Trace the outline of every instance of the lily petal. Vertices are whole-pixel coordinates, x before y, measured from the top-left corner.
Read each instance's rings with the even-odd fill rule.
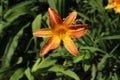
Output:
[[[120,13],[120,6],[113,9],[117,12],[115,13]]]
[[[78,55],[78,51],[75,45],[72,40],[68,37],[67,36],[63,39],[63,43],[65,47],[72,55],[77,56]]]
[[[71,12],[73,13],[69,14],[69,16],[66,16],[68,17],[64,20],[63,24],[67,25],[71,25],[74,21],[76,19],[77,13],[78,12]]]
[[[57,12],[54,12],[56,11],[51,8],[48,8],[48,15],[51,28],[52,29],[54,29],[57,24],[61,24],[62,22],[62,21]]]
[[[51,37],[53,33],[52,33],[51,29],[42,29],[38,30],[37,29],[34,33],[33,31],[33,35],[39,37]]]
[[[70,37],[73,38],[77,38],[85,35],[88,29],[88,26],[84,24],[85,25],[82,24],[80,25],[78,25],[74,26],[74,25],[69,27],[69,29],[68,33],[70,33]]]
[[[105,8],[105,9],[109,9],[114,8],[114,5],[112,4],[108,4]]]
[[[41,56],[44,57],[44,55],[48,53],[49,51],[58,47],[59,45],[61,40],[60,40],[58,36],[53,36],[53,38],[52,36],[42,48],[41,51]]]

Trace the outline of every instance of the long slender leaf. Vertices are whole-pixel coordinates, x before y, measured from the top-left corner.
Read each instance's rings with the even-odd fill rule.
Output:
[[[10,62],[15,50],[18,45],[18,41],[22,34],[23,34],[23,30],[31,23],[27,23],[24,27],[23,25],[23,29],[22,27],[17,34],[16,33],[16,37],[15,35],[14,38],[10,40],[6,48],[5,53],[3,56],[2,61],[2,67],[9,67],[10,66]]]
[[[104,40],[109,40],[116,39],[120,39],[120,35],[115,35],[111,36],[107,36],[100,39]]]

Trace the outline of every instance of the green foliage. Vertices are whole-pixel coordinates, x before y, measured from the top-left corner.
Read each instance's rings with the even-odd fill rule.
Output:
[[[24,69],[23,68],[19,68],[19,70],[18,68],[10,78],[10,80],[16,80],[14,79],[19,80],[22,76],[23,78],[24,73]]]
[[[119,24],[120,18],[120,14],[116,14],[113,10],[105,10],[104,7],[106,6],[107,0],[19,0],[13,1],[11,4],[11,0],[0,0],[0,56],[0,80],[120,80],[120,53],[120,22]],[[80,38],[74,39],[73,39],[79,51],[79,56],[74,57],[61,45],[56,49],[49,52],[46,56],[44,60],[43,61],[39,53],[40,52],[40,48],[43,46],[47,39],[41,38],[33,37],[32,33],[36,30],[44,27],[46,28],[50,27],[48,19],[47,12],[48,7],[51,7],[55,9],[59,14],[62,18],[64,18],[71,12],[75,10],[78,14],[77,19],[81,21],[80,23],[83,24],[87,24],[89,25],[89,29],[86,35]]]

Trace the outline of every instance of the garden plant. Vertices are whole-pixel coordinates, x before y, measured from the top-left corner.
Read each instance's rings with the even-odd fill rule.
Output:
[[[0,80],[120,80],[120,0],[0,0]]]

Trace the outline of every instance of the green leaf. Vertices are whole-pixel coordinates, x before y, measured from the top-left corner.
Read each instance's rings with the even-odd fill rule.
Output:
[[[57,65],[54,66],[47,70],[49,71],[56,72],[60,72],[76,80],[80,80],[79,76],[77,74],[76,76],[76,72],[75,74],[72,70],[64,69],[64,68]]]
[[[27,23],[26,25],[22,27],[16,35],[12,38],[11,39],[8,43],[8,45],[6,47],[5,52],[2,58],[2,67],[9,67],[10,65],[11,59],[17,46],[18,46],[18,41],[22,34],[23,34],[23,30],[31,23]]]
[[[41,59],[39,57],[35,62],[35,63],[32,68],[32,72],[36,71],[38,69],[38,65],[39,65]]]
[[[15,13],[17,15],[21,14],[21,13],[26,13],[26,12],[29,13],[29,12],[27,12],[29,10],[30,4],[32,4],[33,2],[36,2],[32,0],[30,1],[30,0],[29,1],[24,1],[18,4],[17,4],[11,8],[4,14],[4,18],[9,18],[10,19],[9,17],[13,17],[9,15],[14,15],[15,16]],[[28,8],[27,6],[29,6]],[[22,12],[20,13],[20,12]],[[27,7],[27,8],[26,7]],[[19,11],[20,10],[20,11]]]
[[[57,10],[56,5],[56,0],[48,0],[48,2],[49,6],[53,8],[55,10]]]
[[[120,35],[112,35],[114,36],[108,36],[100,38],[103,40],[109,40],[116,39],[120,39]]]
[[[4,28],[8,26],[9,25],[19,17],[22,15],[28,14],[32,13],[30,11],[30,6],[31,8],[30,4],[33,4],[33,1],[32,1],[28,0],[30,1],[25,1],[18,4],[14,6],[8,10],[6,12],[3,17],[5,17],[3,18],[7,21],[6,22],[5,21],[1,27],[0,25],[1,29],[0,27],[0,32],[2,32]],[[27,7],[27,8],[26,9],[26,7]]]
[[[97,70],[95,64],[92,65],[92,69],[91,72],[92,70],[91,76],[92,76],[91,80],[95,80]]]
[[[37,61],[34,65],[32,69],[33,72],[34,72],[39,69],[47,68],[47,67],[53,66],[57,61],[56,59],[52,59],[52,57],[49,56],[40,62],[40,63],[39,62],[40,60]],[[39,63],[39,64],[38,64]]]
[[[24,74],[24,69],[23,68],[19,68],[19,70],[18,68],[10,78],[10,80],[20,80],[20,78],[22,78]]]
[[[0,6],[0,20],[2,16],[2,6]]]
[[[91,65],[90,64],[88,60],[84,60],[82,63],[82,68],[83,66],[84,71],[88,71]]]
[[[84,59],[90,59],[91,55],[89,52],[86,52],[84,56]]]
[[[102,0],[97,1],[99,0],[91,0],[90,2],[89,0],[89,4],[93,7],[91,8],[96,9],[101,13],[105,12],[104,11],[104,8],[102,4]]]
[[[84,55],[82,55],[84,54],[80,55],[76,57],[73,58],[73,62],[76,63],[77,63],[84,59]]]
[[[40,13],[39,16],[38,14],[32,23],[32,32],[34,32],[36,30],[40,29],[42,20],[42,15]],[[37,46],[37,37],[33,37],[34,39],[35,45],[35,49]]]
[[[15,63],[18,64],[19,64],[23,62],[23,57],[19,57],[17,62]]]
[[[35,80],[32,74],[31,75],[31,71],[29,67],[25,70],[25,75],[27,76],[28,80]]]
[[[82,49],[89,50],[92,52],[99,51],[99,52],[107,54],[108,53],[96,47],[81,47],[81,51]]]
[[[61,15],[61,17],[64,17],[65,11],[65,0],[58,0],[57,4],[59,15]]]
[[[111,50],[109,54],[113,54],[114,52],[115,50],[116,52],[116,48],[117,50],[120,46],[120,43],[118,44]]]
[[[105,80],[103,77],[102,72],[98,72],[97,79],[95,80]]]
[[[32,23],[32,31],[34,32],[36,30],[40,29],[41,26],[42,16],[40,13],[39,16],[38,14]]]
[[[119,78],[117,74],[118,73],[114,73],[114,76],[112,76],[112,80],[119,80]]]
[[[97,67],[100,72],[105,66],[107,61],[107,60],[110,56],[107,54],[106,55],[105,54],[99,63],[98,63]]]
[[[78,15],[84,19],[84,20],[88,20],[89,22],[89,17],[84,14],[85,13],[78,12]]]

